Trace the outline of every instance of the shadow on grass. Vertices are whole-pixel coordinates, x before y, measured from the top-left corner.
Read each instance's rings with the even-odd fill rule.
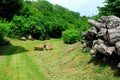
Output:
[[[95,56],[97,57],[91,57],[91,60],[87,63],[89,64],[90,63],[94,63],[94,65],[99,65],[99,67],[101,67],[106,68],[107,66],[111,68],[112,71],[113,69],[113,75],[116,77],[120,77],[120,70],[117,66],[120,61],[120,56],[119,56],[115,54],[111,56],[106,56],[102,54],[99,54],[99,53]]]
[[[0,49],[0,56],[8,55],[19,54],[23,52],[29,51],[27,50],[23,47],[19,46],[15,46],[10,44],[7,45],[1,46]]]

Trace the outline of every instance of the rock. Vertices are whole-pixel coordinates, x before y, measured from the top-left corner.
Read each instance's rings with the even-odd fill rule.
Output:
[[[20,37],[20,40],[25,41],[26,41],[26,37]]]
[[[32,36],[30,35],[29,34],[28,39],[33,41],[34,40]]]

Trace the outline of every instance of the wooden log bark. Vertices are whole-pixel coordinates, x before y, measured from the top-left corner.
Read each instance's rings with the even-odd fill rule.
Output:
[[[120,41],[115,44],[116,49],[120,49]]]
[[[44,43],[44,48],[47,50],[53,50],[53,46],[50,44]]]
[[[99,22],[106,24],[106,28],[109,29],[119,26],[120,26],[120,18],[116,16],[112,15],[110,16],[101,16],[99,20]]]
[[[118,63],[117,67],[120,68],[120,63]]]
[[[106,35],[107,41],[108,41],[110,45],[115,45],[116,42],[120,41],[120,26],[118,26],[118,27],[110,29],[107,30]]]
[[[101,53],[105,55],[113,55],[111,54],[115,51],[115,47],[113,46],[114,47],[110,47],[104,44],[104,41],[99,39],[98,42],[99,43],[97,43],[93,46],[93,50],[90,51],[90,52],[92,55],[97,53],[97,52]]]
[[[107,30],[106,28],[101,28],[101,29],[97,34],[96,36],[99,37],[103,37],[106,41],[106,35],[105,37]]]
[[[113,55],[111,54],[115,51],[115,47],[109,47],[104,44],[101,44],[96,47],[96,51],[103,54],[108,56]]]
[[[34,50],[43,51],[44,50],[44,46],[36,46],[35,45]]]
[[[106,28],[106,25],[103,23],[101,23],[97,21],[90,19],[88,19],[88,23],[92,25],[99,31],[101,27],[102,28]]]
[[[83,39],[89,41],[94,41],[92,40],[96,39],[96,34],[88,31],[89,32],[83,32],[82,35]]]
[[[111,60],[114,64],[114,62],[119,63],[117,66],[119,67],[117,68],[120,68],[120,18],[116,16],[112,15],[113,16],[105,16],[99,17],[101,18],[97,21],[90,19],[88,20],[88,24],[89,23],[93,26],[95,26],[91,28],[84,34],[83,39],[87,42],[83,43],[83,51],[84,49],[85,51],[84,47],[85,48],[90,44],[92,44],[92,50],[90,52],[91,55],[97,57],[99,56],[101,59],[102,60],[103,58],[103,61],[107,61],[111,62]],[[96,38],[95,36],[96,34]],[[88,42],[89,40],[89,44]]]
[[[32,36],[30,35],[29,34],[28,39],[33,41],[34,40]]]
[[[92,35],[93,35],[98,33],[96,28],[94,27],[91,28],[87,31]]]
[[[92,49],[90,52],[91,55],[95,55],[97,52],[97,51]]]
[[[110,16],[101,16],[98,21],[103,23],[111,21],[116,21],[120,22],[120,18],[116,16],[112,15]]]
[[[88,23],[89,23],[95,27],[99,32],[100,30],[101,23],[98,22],[94,20],[90,19],[88,19]]]
[[[120,41],[116,43],[115,46],[117,50],[117,53],[120,57]]]
[[[120,23],[120,18],[114,15],[110,15],[112,16],[108,16],[110,20],[111,22],[111,20],[114,21],[119,21]]]
[[[115,28],[116,27],[120,25],[120,22],[116,21],[111,21],[106,24],[107,29]]]
[[[92,47],[92,42],[91,41],[83,40],[81,42],[82,46],[82,50],[85,51],[86,51],[87,46],[88,47]]]

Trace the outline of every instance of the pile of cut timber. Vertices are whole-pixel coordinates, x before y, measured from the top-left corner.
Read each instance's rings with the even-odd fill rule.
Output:
[[[86,32],[82,33],[83,39],[81,42],[82,42],[83,46],[83,50],[87,49],[86,48],[86,47],[90,47],[93,49],[90,52],[90,54],[96,57],[97,55],[101,55],[101,54],[103,55],[102,60],[105,60],[106,56],[108,59],[108,57],[112,59],[109,61],[116,61],[118,65],[117,65],[120,69],[120,18],[116,16],[112,15],[110,16],[102,16],[97,20],[99,21],[97,21],[90,19],[89,18],[88,23],[89,23],[94,27],[92,27]]]

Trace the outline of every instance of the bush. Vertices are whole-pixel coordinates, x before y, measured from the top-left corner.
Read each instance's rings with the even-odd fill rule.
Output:
[[[1,22],[0,20],[0,46],[3,45],[4,45],[8,43],[4,40],[4,37],[8,37],[9,31],[9,29],[10,23],[7,22],[2,20]]]
[[[67,30],[62,33],[62,38],[64,42],[70,44],[75,43],[81,40],[81,37],[78,31],[76,30]]]
[[[9,30],[9,23],[3,23],[5,22],[1,23],[0,21],[0,34],[1,32],[3,36],[8,36]]]

